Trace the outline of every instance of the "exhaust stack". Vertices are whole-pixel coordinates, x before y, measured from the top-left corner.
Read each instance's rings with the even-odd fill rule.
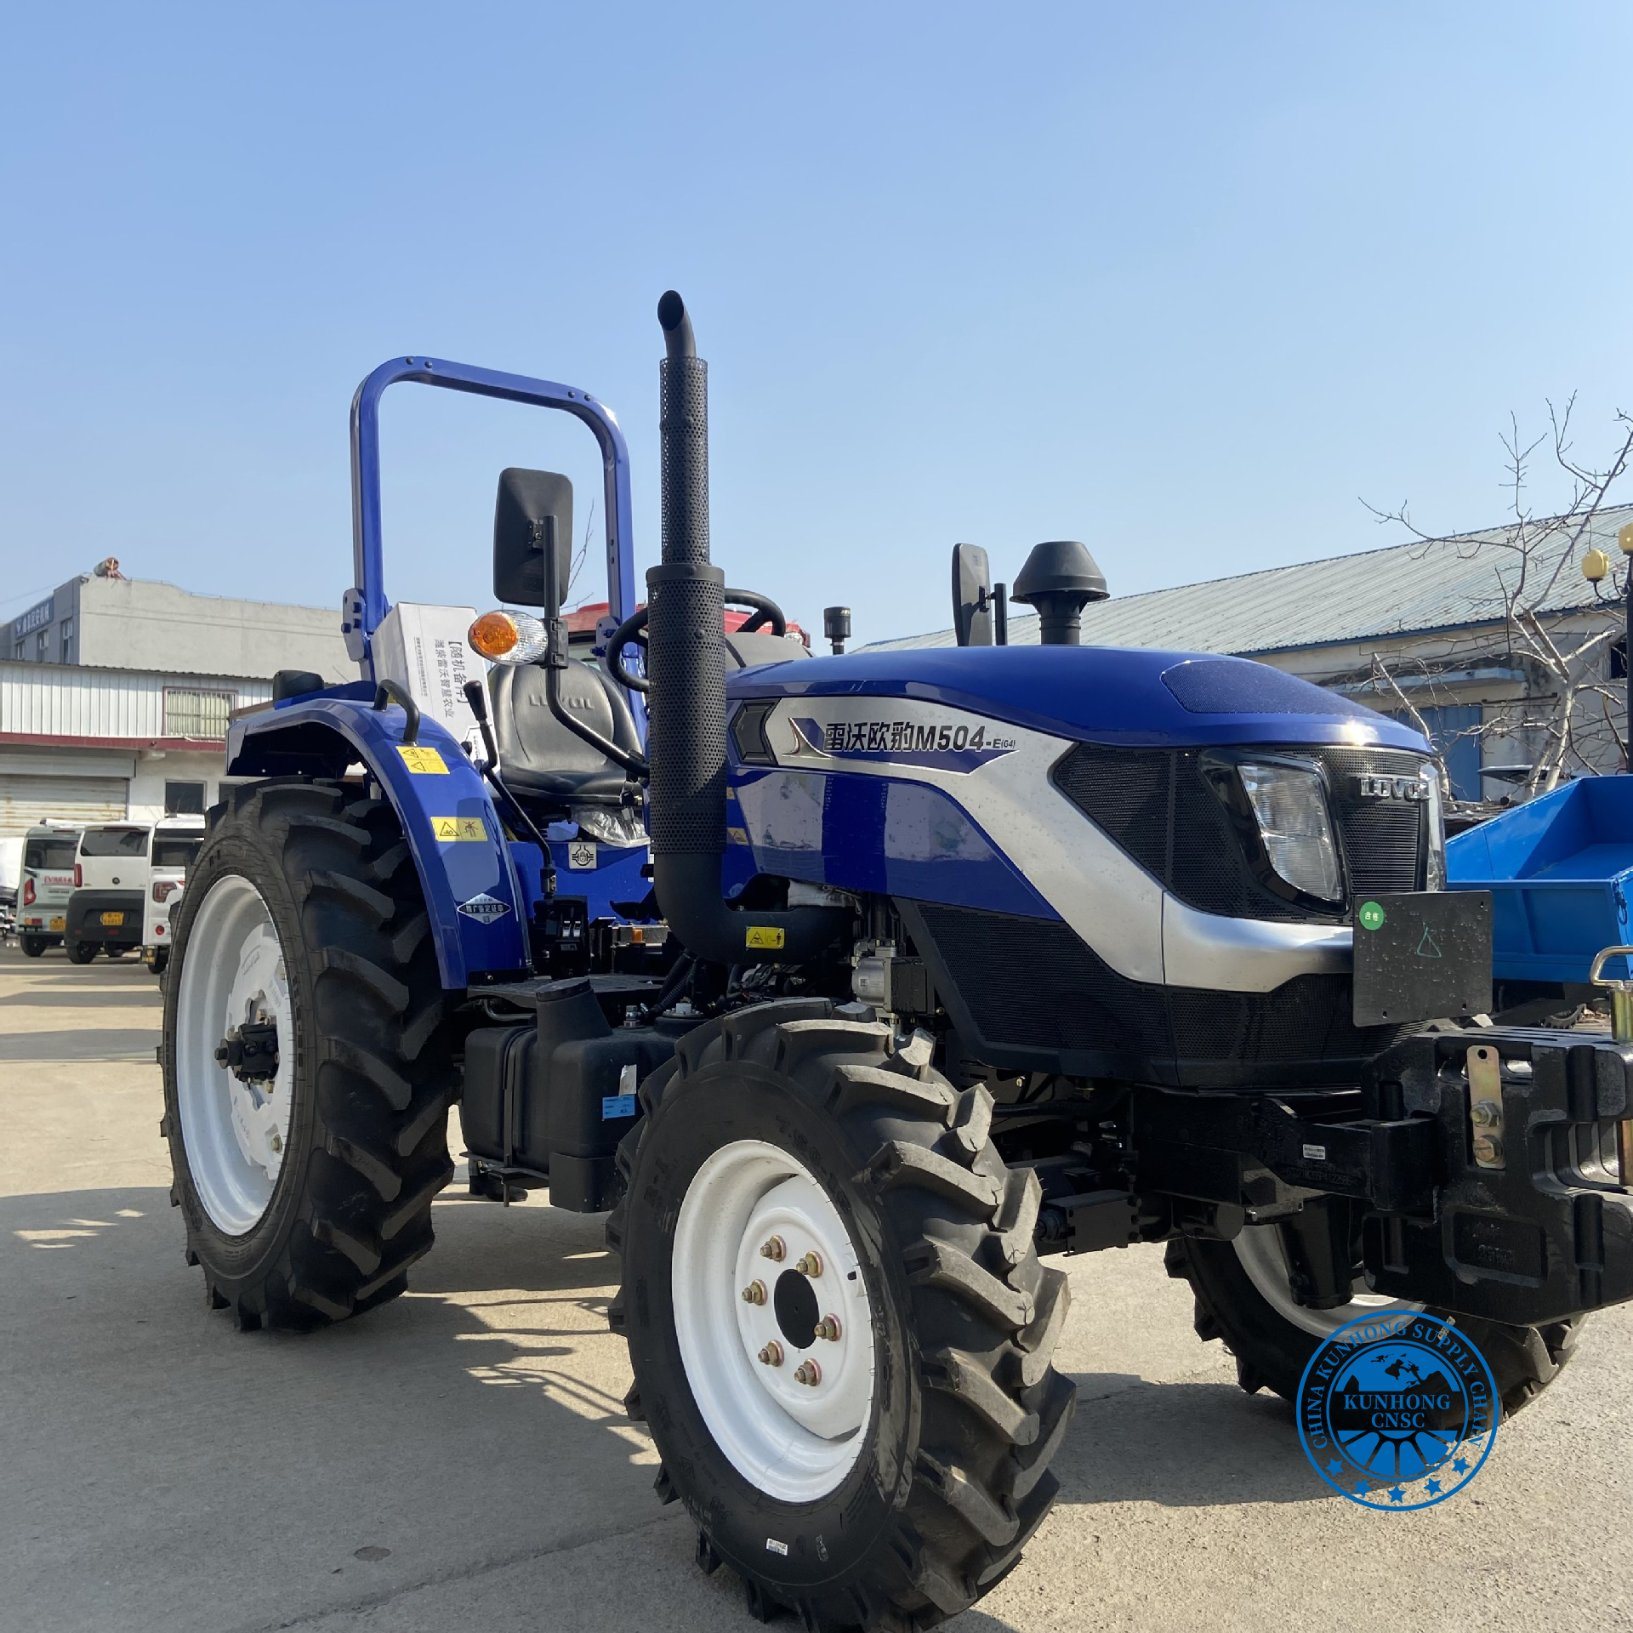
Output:
[[[662,914],[687,951],[704,960],[724,964],[808,962],[835,941],[848,927],[849,914],[838,908],[807,908],[780,912],[740,911],[724,901],[721,866],[726,844],[726,734],[723,572],[709,560],[707,363],[697,356],[690,319],[680,295],[670,290],[658,302],[658,318],[665,335],[666,355],[660,366],[661,564],[648,572],[650,826],[655,891]]]

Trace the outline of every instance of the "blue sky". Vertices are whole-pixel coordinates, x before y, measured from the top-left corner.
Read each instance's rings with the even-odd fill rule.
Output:
[[[1499,433],[1511,409],[1540,427],[1546,398],[1578,391],[1583,453],[1608,445],[1614,408],[1633,405],[1633,144],[1627,137],[1633,13],[1620,4],[1243,4],[1033,6],[90,5],[9,9],[0,100],[0,617],[110,552],[133,574],[203,591],[334,605],[351,578],[346,413],[355,382],[384,356],[418,351],[570,381],[614,405],[633,444],[640,566],[656,559],[656,296],[671,284],[687,295],[713,375],[715,552],[730,581],[771,592],[810,626],[826,602],[850,602],[859,640],[945,625],[950,545],[975,540],[1010,577],[1036,539],[1075,535],[1092,545],[1115,594],[1391,543],[1357,501],[1411,502],[1422,525],[1451,532],[1501,517]],[[400,386],[384,407],[388,591],[396,598],[486,603],[493,476],[506,463],[556,465],[576,478],[581,518],[599,484],[587,434],[561,418]],[[1539,471],[1540,508],[1561,491]]]

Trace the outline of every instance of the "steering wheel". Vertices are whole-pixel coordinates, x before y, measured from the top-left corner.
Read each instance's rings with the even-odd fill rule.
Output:
[[[635,674],[626,669],[622,661],[625,648],[632,644],[638,645],[644,654],[648,644],[645,633],[648,620],[648,609],[642,606],[622,622],[609,639],[603,659],[606,668],[616,682],[630,690],[641,693],[650,693],[650,681],[645,675]],[[723,593],[723,602],[752,608],[751,614],[735,633],[750,634],[760,632],[768,623],[772,636],[785,637],[787,633],[787,617],[777,603],[758,593],[727,588]]]

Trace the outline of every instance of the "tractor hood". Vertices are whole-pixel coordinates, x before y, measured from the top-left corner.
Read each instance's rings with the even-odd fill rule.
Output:
[[[1058,736],[1101,743],[1154,747],[1249,743],[1375,745],[1431,753],[1420,734],[1371,709],[1256,661],[1218,655],[1057,645],[869,650],[747,669],[728,678],[728,696],[733,703],[755,698],[844,696],[897,697],[941,703]]]

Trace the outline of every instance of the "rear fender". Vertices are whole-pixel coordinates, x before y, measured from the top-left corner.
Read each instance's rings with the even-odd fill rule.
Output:
[[[287,775],[339,776],[360,761],[378,783],[399,817],[425,895],[443,987],[455,991],[494,978],[527,974],[530,963],[523,897],[499,817],[482,777],[452,735],[435,720],[422,716],[416,744],[404,751],[405,712],[398,706],[372,709],[373,685],[354,683],[278,702],[232,721],[226,743],[227,773],[235,777]]]

